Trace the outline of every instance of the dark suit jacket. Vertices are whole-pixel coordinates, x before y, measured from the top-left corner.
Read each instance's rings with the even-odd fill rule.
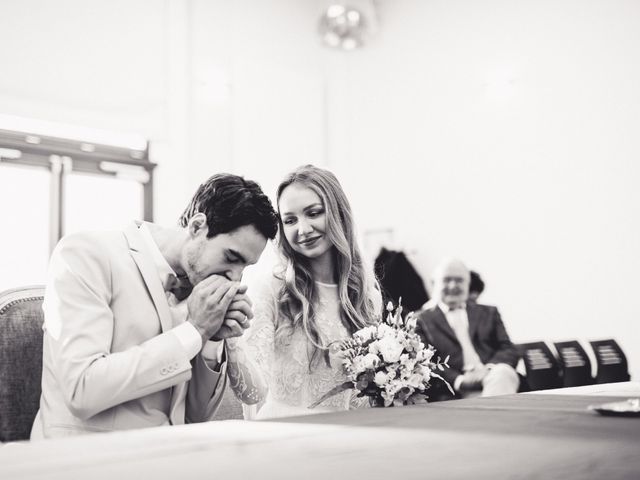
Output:
[[[516,348],[511,342],[504,326],[497,308],[493,306],[474,304],[469,303],[467,307],[470,337],[475,349],[483,363],[505,363],[515,368],[520,357]],[[449,354],[449,367],[441,374],[452,386],[457,376],[462,374],[463,364],[462,348],[454,332],[450,326],[443,312],[439,307],[435,306],[420,313],[418,317],[416,331],[421,337],[424,343],[433,345],[436,349],[436,355],[443,359]]]

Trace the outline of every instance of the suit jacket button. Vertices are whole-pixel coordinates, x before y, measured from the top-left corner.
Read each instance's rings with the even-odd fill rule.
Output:
[[[160,371],[160,372],[162,375],[166,375],[168,372],[167,368],[163,367],[162,367]]]

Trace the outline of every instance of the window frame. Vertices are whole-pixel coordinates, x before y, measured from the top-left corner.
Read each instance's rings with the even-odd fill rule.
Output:
[[[153,221],[153,175],[156,164],[149,160],[149,145],[147,141],[144,149],[137,149],[73,139],[56,137],[38,134],[0,129],[0,149],[16,150],[20,152],[19,158],[11,158],[0,155],[0,174],[3,163],[47,169],[50,173],[49,251],[53,249],[65,232],[63,230],[64,220],[65,176],[73,172],[95,174],[115,177],[120,173],[117,166],[122,166],[123,174],[132,167],[143,169],[146,175],[137,180],[143,187],[142,195],[143,217],[145,221]]]

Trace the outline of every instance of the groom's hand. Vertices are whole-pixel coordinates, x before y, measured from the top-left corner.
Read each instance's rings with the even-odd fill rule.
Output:
[[[222,328],[228,309],[241,287],[238,283],[230,281],[222,276],[212,275],[196,285],[188,298],[187,303],[189,314],[189,320],[194,326],[202,338],[203,343],[214,336]]]

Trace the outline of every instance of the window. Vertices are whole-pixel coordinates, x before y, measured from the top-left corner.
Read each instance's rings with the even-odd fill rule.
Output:
[[[148,161],[148,149],[135,149],[4,130],[0,130],[0,219],[3,225],[0,241],[0,291],[26,285],[44,284],[49,254],[62,235],[80,230],[121,229],[130,219],[153,220],[152,202],[153,170],[156,165]]]
[[[122,229],[126,222],[135,219],[144,220],[143,187],[137,180],[128,178],[72,172],[65,178],[65,213],[63,217],[63,230],[65,234],[83,230]]]
[[[0,207],[2,227],[0,237],[0,290],[39,283],[43,283],[49,252],[49,191],[49,175],[46,170],[16,165],[0,165]]]

